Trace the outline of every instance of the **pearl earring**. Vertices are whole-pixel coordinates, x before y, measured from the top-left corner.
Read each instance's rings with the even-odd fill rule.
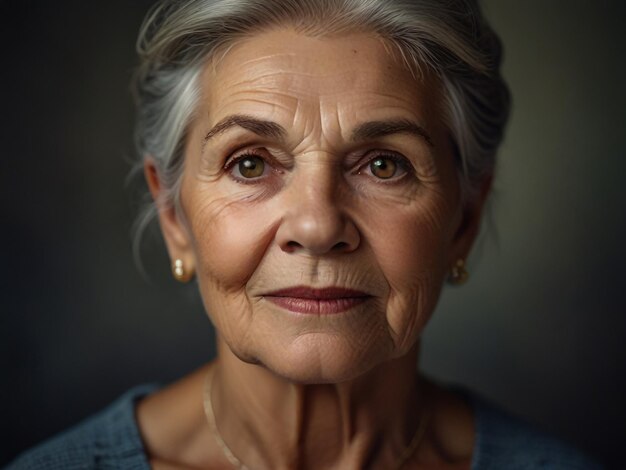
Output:
[[[186,271],[184,267],[183,259],[176,259],[172,265],[172,271],[174,278],[178,281],[182,283],[187,283],[193,276],[193,271]]]
[[[455,264],[451,269],[449,279],[449,283],[456,285],[461,285],[465,283],[469,278],[469,274],[465,267],[465,260],[462,258],[458,258]]]

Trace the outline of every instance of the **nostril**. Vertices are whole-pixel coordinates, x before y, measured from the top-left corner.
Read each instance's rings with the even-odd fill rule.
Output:
[[[302,245],[299,243],[295,241],[289,241],[286,246],[287,246],[288,249],[292,250],[300,248],[302,248]]]
[[[293,254],[303,252],[313,255],[334,254],[342,254],[354,251],[359,246],[359,232],[349,219],[344,219],[332,205],[328,212],[324,214],[310,213],[306,212],[290,213],[280,225],[275,236],[278,244],[283,252]]]

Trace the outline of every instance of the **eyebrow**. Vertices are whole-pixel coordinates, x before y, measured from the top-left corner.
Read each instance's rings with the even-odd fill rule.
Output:
[[[256,134],[263,137],[268,137],[278,139],[284,138],[286,134],[286,130],[281,126],[275,122],[263,120],[247,115],[238,114],[228,116],[220,121],[212,128],[208,131],[203,140],[203,149],[207,141],[216,135],[220,134],[233,127],[239,126]]]
[[[421,126],[411,120],[403,119],[390,121],[372,121],[361,124],[354,129],[352,136],[352,141],[361,141],[374,139],[397,133],[406,133],[418,136],[423,139],[430,147],[434,147],[430,134]]]
[[[403,119],[388,121],[373,121],[362,123],[355,128],[352,133],[351,139],[356,142],[374,139],[397,133],[406,133],[418,136],[423,139],[430,147],[434,147],[430,134],[420,125],[410,120]],[[224,132],[230,128],[238,126],[250,131],[260,136],[278,139],[283,139],[287,133],[283,127],[275,122],[259,119],[252,116],[240,114],[228,116],[220,121],[207,132],[204,137],[202,146],[203,150],[208,141],[213,137]]]

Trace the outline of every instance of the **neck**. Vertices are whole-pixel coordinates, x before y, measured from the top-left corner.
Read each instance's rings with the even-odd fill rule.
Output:
[[[250,468],[361,468],[366,467],[393,468],[412,441],[422,416],[422,394],[416,378],[417,346],[405,356],[380,365],[357,379],[338,384],[294,384],[260,366],[245,363],[238,359],[222,341],[218,339],[219,357],[211,373],[211,397],[216,426],[223,440],[238,460]]]

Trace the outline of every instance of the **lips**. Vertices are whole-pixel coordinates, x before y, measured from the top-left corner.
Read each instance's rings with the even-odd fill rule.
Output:
[[[285,309],[296,313],[324,315],[325,314],[335,314],[344,312],[368,300],[372,297],[364,292],[356,290],[337,287],[329,287],[320,289],[316,289],[304,286],[298,286],[268,293],[264,295],[265,299]]]

